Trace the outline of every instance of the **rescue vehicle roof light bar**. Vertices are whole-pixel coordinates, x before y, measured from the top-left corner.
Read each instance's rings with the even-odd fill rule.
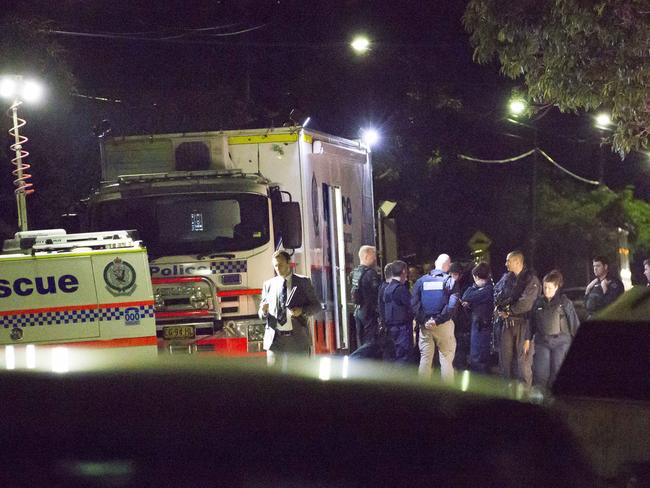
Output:
[[[72,249],[80,247],[87,247],[95,249],[100,248],[113,248],[132,247],[137,240],[137,231],[131,231],[121,230],[119,231],[108,231],[87,233],[69,234],[55,232],[51,234],[44,233],[33,235],[29,232],[20,232],[16,234],[16,238],[21,242],[21,249],[23,241],[32,242],[30,247],[34,250],[57,250]]]

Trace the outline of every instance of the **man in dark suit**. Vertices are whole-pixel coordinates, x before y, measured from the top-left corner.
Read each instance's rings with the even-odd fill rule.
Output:
[[[285,353],[308,354],[311,341],[309,336],[308,323],[308,317],[321,310],[321,305],[316,296],[311,280],[307,277],[291,273],[290,256],[286,251],[280,250],[273,253],[273,266],[277,275],[264,283],[259,311],[259,315],[266,323],[263,346],[267,352],[276,353],[280,352]]]

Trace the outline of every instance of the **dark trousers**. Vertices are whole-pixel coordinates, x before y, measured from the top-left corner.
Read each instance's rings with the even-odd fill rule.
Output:
[[[365,344],[357,349],[350,355],[350,359],[370,359],[388,361],[395,361],[395,346],[393,342],[387,334],[378,334],[374,340]]]
[[[571,342],[571,336],[568,334],[548,335],[536,334],[535,339],[535,352],[533,362],[534,385],[547,389],[552,385],[569,349]]]
[[[500,344],[499,364],[502,376],[507,379],[517,379],[521,381],[529,388],[532,384],[532,366],[533,348],[532,344],[527,354],[524,354],[525,330],[526,322],[522,320],[517,320],[507,319],[504,324],[501,335]],[[516,368],[514,367],[513,360],[516,361]]]
[[[479,321],[473,321],[471,325],[470,348],[470,369],[474,371],[484,373],[488,370],[490,355],[490,347],[492,335],[492,330],[488,323],[487,327]]]
[[[369,343],[373,342],[376,337],[377,329],[378,328],[377,317],[373,314],[364,313],[360,311],[356,311],[354,315],[355,320],[355,324],[357,344],[357,348]]]
[[[309,354],[310,339],[305,326],[298,326],[293,330],[291,335],[282,335],[280,332],[276,331],[270,350],[275,353],[304,354]]]
[[[387,328],[388,335],[394,344],[395,352],[395,362],[408,363],[410,359],[411,351],[413,347],[413,338],[411,326],[411,322],[406,324],[396,325],[389,325]]]

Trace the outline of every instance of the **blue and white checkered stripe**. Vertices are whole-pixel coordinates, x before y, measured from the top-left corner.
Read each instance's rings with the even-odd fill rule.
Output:
[[[238,260],[234,261],[210,262],[210,269],[213,274],[238,273],[247,272],[247,260]]]
[[[87,309],[79,310],[51,311],[37,313],[32,313],[0,316],[0,326],[6,329],[19,327],[21,328],[37,326],[46,326],[93,323],[98,320],[105,321],[124,320],[124,315],[126,310],[135,307],[110,307],[106,308]],[[153,305],[137,305],[141,318],[150,318],[154,317],[154,309]]]
[[[131,308],[137,308],[135,307],[112,307],[110,308],[103,308],[99,310],[99,316],[101,321],[124,320],[125,311]],[[154,318],[154,309],[153,305],[141,305],[137,307],[140,313],[140,318]]]

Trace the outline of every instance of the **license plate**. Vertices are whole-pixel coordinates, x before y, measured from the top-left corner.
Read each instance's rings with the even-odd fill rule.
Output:
[[[192,326],[168,326],[163,328],[163,339],[180,339],[195,338],[195,328]]]

